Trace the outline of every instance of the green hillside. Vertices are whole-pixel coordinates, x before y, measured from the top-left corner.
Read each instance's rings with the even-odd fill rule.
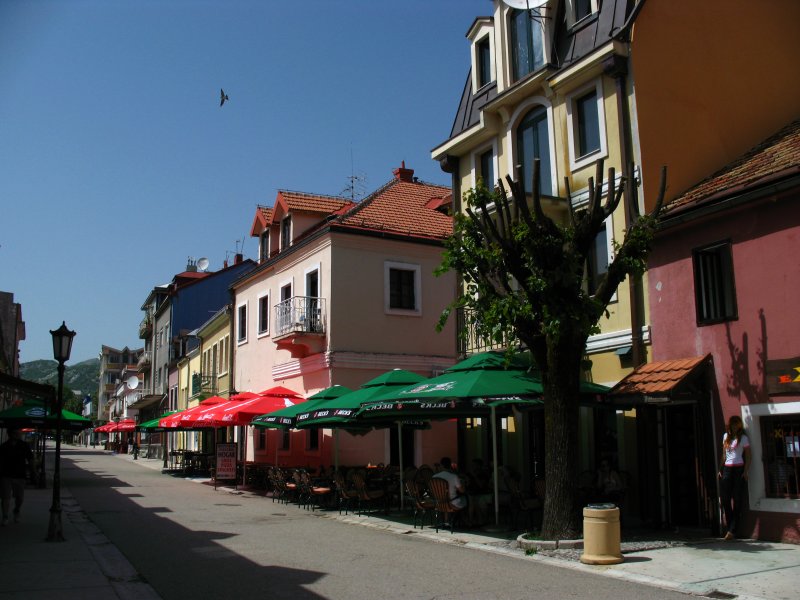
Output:
[[[65,369],[64,385],[81,398],[88,394],[96,398],[99,385],[99,377],[100,361],[97,357],[72,365],[67,365]],[[58,363],[53,360],[37,360],[20,364],[20,377],[29,381],[57,385],[57,371]]]

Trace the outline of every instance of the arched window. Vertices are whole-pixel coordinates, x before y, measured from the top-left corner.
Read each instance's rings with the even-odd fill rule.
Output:
[[[532,193],[531,184],[533,161],[536,158],[540,159],[540,168],[539,193],[549,195],[553,194],[552,186],[550,153],[549,130],[546,108],[539,106],[530,111],[524,116],[517,129],[516,147],[517,153],[517,164],[522,166],[525,190],[528,195]]]
[[[516,81],[536,70],[544,64],[544,40],[541,16],[538,9],[524,10],[514,9],[510,14],[509,18],[512,62],[512,79]]]

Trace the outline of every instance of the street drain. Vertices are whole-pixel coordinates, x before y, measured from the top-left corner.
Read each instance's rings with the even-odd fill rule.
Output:
[[[737,595],[724,592],[717,590],[712,590],[712,591],[704,595],[704,597],[711,598],[717,600],[727,600],[737,598]]]

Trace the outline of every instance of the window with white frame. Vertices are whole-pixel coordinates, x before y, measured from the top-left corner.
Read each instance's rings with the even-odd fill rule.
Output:
[[[237,307],[237,342],[242,343],[247,341],[247,304],[242,304]]]
[[[547,107],[541,106],[536,106],[525,114],[517,127],[516,138],[516,164],[522,166],[523,178],[526,194],[532,194],[533,159],[540,159],[539,193],[552,196],[553,192],[551,169],[549,123]]]
[[[264,230],[266,231],[262,232],[259,238],[259,258],[260,262],[264,262],[269,258],[270,254],[269,241],[270,241],[269,230]]]
[[[260,296],[258,300],[258,335],[265,335],[269,333],[270,298],[268,292],[267,294]]]
[[[495,155],[493,145],[475,154],[473,158],[475,171],[475,184],[477,187],[478,179],[482,179],[485,186],[489,189],[493,189],[496,184],[495,167]]]
[[[476,59],[477,79],[478,88],[485,86],[493,80],[492,73],[491,45],[489,36],[487,35],[475,44]]]
[[[596,236],[588,258],[586,267],[587,277],[587,286],[589,294],[593,295],[596,291],[601,278],[607,273],[611,260],[609,232],[610,228],[610,222],[606,221],[601,229]]]
[[[512,65],[512,81],[517,81],[540,68],[544,63],[544,21],[541,9],[535,8],[530,10],[516,9],[509,12],[509,24]]]
[[[778,415],[762,416],[760,420],[762,447],[762,461],[765,469],[764,478],[766,496],[772,498],[786,498],[795,499],[800,498],[800,413]]]
[[[568,0],[567,17],[567,23],[570,27],[592,15],[596,14],[599,9],[600,0]]]
[[[390,314],[421,315],[421,266],[415,264],[386,261],[384,267],[385,311]]]
[[[220,368],[220,376],[228,373],[229,356],[229,350],[230,336],[226,334],[223,338],[221,342],[222,348],[222,356]]]
[[[573,170],[587,165],[607,156],[607,148],[605,132],[605,122],[601,80],[597,81],[588,86],[582,88],[567,96],[568,132],[571,166]]]
[[[291,230],[292,220],[290,215],[286,215],[281,222],[281,250],[288,248],[291,244]]]

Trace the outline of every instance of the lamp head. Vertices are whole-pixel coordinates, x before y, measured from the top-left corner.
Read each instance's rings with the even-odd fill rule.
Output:
[[[62,325],[56,330],[50,330],[53,342],[54,359],[60,363],[66,362],[69,358],[71,353],[72,342],[76,332],[69,330],[62,320]]]

